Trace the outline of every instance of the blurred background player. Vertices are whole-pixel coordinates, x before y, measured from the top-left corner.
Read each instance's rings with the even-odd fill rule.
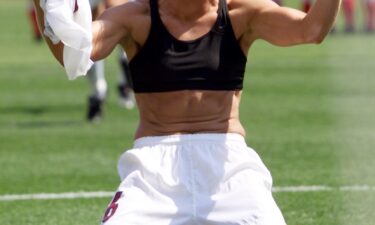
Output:
[[[31,0],[28,1],[27,13],[30,24],[32,29],[32,33],[34,40],[36,40],[38,42],[42,41],[42,36],[39,29],[37,22],[36,15],[36,13],[33,1]]]
[[[354,14],[355,4],[354,0],[343,0],[342,2],[342,6],[344,17],[345,23],[345,27],[344,29],[346,33],[351,33],[355,31],[354,20]]]
[[[343,12],[345,25],[344,30],[347,33],[353,33],[355,30],[355,10],[356,4],[355,0],[343,0],[342,5]],[[364,0],[359,3],[364,5],[360,6],[363,8],[364,14],[363,12],[364,24],[364,30],[367,32],[373,32],[375,29],[375,0]]]
[[[365,7],[364,5],[365,11],[365,28],[366,32],[374,32],[375,30],[375,0],[364,0],[365,2],[364,1]]]
[[[87,119],[90,121],[95,121],[99,120],[102,116],[102,106],[105,99],[107,95],[107,82],[105,78],[104,64],[104,60],[100,60],[95,62],[94,64],[88,72],[86,76],[90,82],[91,88],[91,94],[89,97],[88,109],[87,114]],[[92,12],[92,17],[94,21],[105,9],[105,6],[102,0],[90,0],[90,5]]]
[[[92,122],[100,120],[102,116],[103,110],[103,104],[107,96],[108,88],[107,82],[105,78],[104,60],[100,60],[95,62],[91,69],[88,71],[87,76],[91,86],[91,93],[88,102],[87,119]],[[134,101],[132,86],[129,77],[128,61],[125,52],[119,47],[119,59],[121,67],[117,90],[118,90],[120,101],[119,100],[120,105],[128,109],[133,108],[135,104]],[[113,0],[109,1],[99,0],[89,0],[92,11],[92,16],[94,21],[106,8],[121,4],[126,2],[128,0]]]

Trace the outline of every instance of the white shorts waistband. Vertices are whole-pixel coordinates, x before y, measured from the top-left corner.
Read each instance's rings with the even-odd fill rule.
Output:
[[[239,142],[245,144],[245,140],[243,136],[239,134],[235,133],[200,133],[196,134],[179,134],[175,135],[157,136],[151,136],[139,138],[134,141],[134,148],[139,148],[152,145],[163,144],[183,143],[188,142],[198,142],[202,141],[207,142],[207,141],[222,142]]]

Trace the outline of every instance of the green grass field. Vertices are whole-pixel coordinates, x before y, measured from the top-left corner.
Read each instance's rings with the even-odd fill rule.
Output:
[[[329,36],[322,45],[309,45],[287,48],[278,48],[261,41],[255,44],[249,57],[241,110],[242,121],[247,131],[247,141],[260,155],[272,173],[275,187],[326,186],[330,190],[296,192],[275,192],[274,195],[289,225],[375,225],[375,151],[375,35],[362,34],[344,35],[340,32]],[[110,91],[105,107],[105,118],[100,124],[90,124],[85,121],[86,99],[89,91],[87,80],[81,78],[75,81],[68,81],[63,70],[52,57],[45,44],[33,43],[25,13],[27,1],[15,0],[0,0],[0,196],[20,194],[115,191],[119,182],[116,166],[119,155],[132,145],[132,136],[137,124],[137,112],[120,108],[117,104],[116,82],[118,70],[114,55],[107,60],[106,68]],[[0,201],[0,225],[87,225],[98,224],[110,197],[79,199]]]

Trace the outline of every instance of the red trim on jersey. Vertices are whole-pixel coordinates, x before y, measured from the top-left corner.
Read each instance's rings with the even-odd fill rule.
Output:
[[[79,8],[78,5],[77,0],[75,0],[75,3],[74,12],[77,12]]]

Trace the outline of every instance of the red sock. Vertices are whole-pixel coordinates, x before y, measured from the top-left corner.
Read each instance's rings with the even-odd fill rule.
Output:
[[[369,0],[366,1],[367,16],[366,14],[367,18],[366,20],[367,22],[366,27],[367,31],[374,31],[375,29],[375,1]]]
[[[28,11],[30,21],[32,26],[33,32],[34,37],[37,39],[41,39],[41,34],[37,23],[36,12],[34,7],[30,7]]]
[[[343,7],[345,19],[346,27],[347,30],[351,30],[354,29],[354,1],[352,0],[343,0]]]
[[[303,2],[303,6],[302,7],[303,11],[307,13],[309,11],[311,7],[311,0],[304,0]]]

